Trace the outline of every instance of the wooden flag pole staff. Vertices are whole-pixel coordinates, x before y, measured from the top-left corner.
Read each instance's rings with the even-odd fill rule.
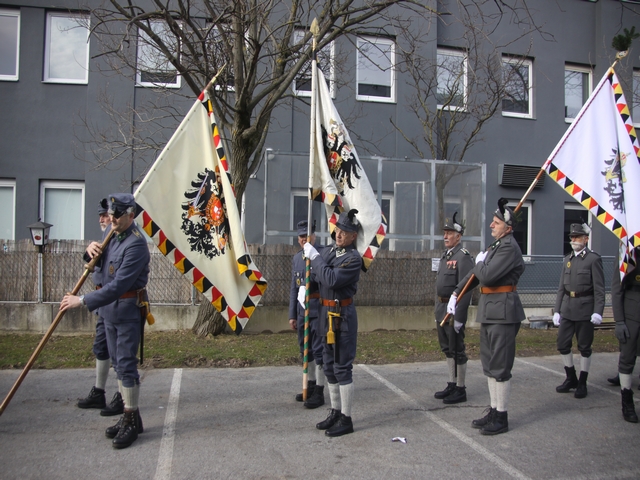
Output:
[[[0,416],[2,414],[36,360],[66,312],[67,311],[59,311],[54,320],[51,324],[44,336],[38,345],[18,378],[0,406]],[[93,271],[96,263],[101,255],[97,255],[85,266],[85,270],[72,291],[70,295],[76,295],[80,290],[89,274]],[[115,231],[112,229],[107,236],[101,245],[101,250],[105,249]]]
[[[514,211],[515,212],[519,211],[522,205],[535,186],[546,170],[542,167],[535,178],[530,186],[527,190],[524,195],[515,208]],[[476,277],[473,273],[457,297],[460,298],[467,292],[471,284]],[[440,324],[441,327],[444,327],[448,319],[453,323],[453,316],[448,312]]]
[[[307,225],[307,242],[311,238],[312,230],[312,205],[313,199],[312,192],[314,181],[314,164],[313,160],[316,131],[316,91],[317,87],[316,56],[316,37],[319,32],[317,19],[314,18],[310,28],[312,36],[312,84],[310,136],[309,184],[308,185],[309,191]],[[310,300],[309,296],[310,282],[310,259],[306,257],[305,266],[305,306],[304,339],[302,394],[303,401],[306,401],[308,397],[308,372],[309,338],[310,329],[309,318]]]

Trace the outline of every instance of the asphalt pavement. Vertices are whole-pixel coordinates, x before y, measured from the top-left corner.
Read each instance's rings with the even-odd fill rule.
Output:
[[[355,433],[337,438],[328,438],[314,426],[328,415],[329,405],[310,411],[293,399],[301,384],[301,368],[273,367],[229,369],[148,369],[143,372],[140,405],[145,430],[129,449],[113,450],[103,431],[119,417],[101,417],[98,410],[81,410],[75,406],[76,399],[87,394],[93,384],[94,370],[32,370],[0,418],[0,478],[5,479],[305,479],[508,479],[640,479],[640,425],[623,421],[619,387],[608,386],[606,378],[616,373],[617,353],[593,354],[586,399],[554,392],[565,377],[560,356],[517,358],[513,373],[508,433],[489,437],[470,427],[473,419],[481,417],[489,402],[487,384],[479,361],[470,361],[467,374],[468,402],[448,407],[432,395],[447,384],[446,362],[354,366],[355,398],[352,415]],[[14,369],[0,371],[0,395],[3,399],[20,372]],[[107,386],[107,401],[114,394],[116,382],[112,371]],[[639,400],[638,377],[634,373],[634,392]],[[391,441],[395,437],[404,437],[407,443]]]

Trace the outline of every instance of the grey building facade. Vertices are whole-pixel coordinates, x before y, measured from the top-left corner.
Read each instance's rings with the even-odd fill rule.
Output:
[[[96,211],[99,200],[113,191],[131,191],[154,159],[151,154],[124,149],[115,159],[95,149],[95,131],[118,138],[114,117],[153,98],[166,99],[136,72],[115,73],[101,56],[93,37],[86,44],[89,51],[82,51],[80,31],[74,38],[55,35],[70,15],[86,14],[74,0],[4,0],[0,5],[0,56],[0,193],[3,206],[1,238],[22,239],[30,235],[26,226],[40,218],[54,224],[52,238],[99,238]],[[611,65],[615,55],[610,40],[625,27],[640,26],[640,3],[616,0],[529,0],[525,1],[539,29],[521,36],[523,25],[505,18],[490,36],[494,46],[493,59],[504,68],[517,58],[516,72],[523,75],[524,96],[500,104],[499,111],[483,126],[481,137],[466,153],[462,162],[474,171],[449,194],[447,213],[457,205],[456,194],[469,197],[462,213],[474,227],[470,233],[478,249],[491,241],[487,226],[500,196],[518,202],[526,190],[530,177],[540,168],[566,130],[579,104]],[[334,87],[334,102],[348,126],[373,187],[391,221],[388,248],[415,250],[440,247],[437,242],[420,241],[440,235],[434,208],[427,217],[435,171],[445,158],[429,163],[422,159],[406,139],[425,135],[418,119],[409,112],[408,103],[414,92],[406,70],[391,64],[390,77],[381,79],[377,90],[367,92],[358,55],[359,39],[341,39],[336,47],[342,68]],[[289,243],[306,190],[309,141],[309,99],[302,94],[282,104],[274,113],[261,169],[249,182],[245,195],[245,230],[248,243]],[[548,177],[542,186],[533,191],[526,201],[519,238],[526,255],[552,255],[564,252],[568,224],[587,216],[587,212]],[[465,27],[450,16],[424,20],[423,54],[433,59],[465,57]],[[640,126],[640,43],[637,39],[629,54],[615,69],[624,87],[627,101]],[[616,254],[617,239],[594,219],[591,247],[604,255]],[[368,41],[381,41],[381,50],[394,52],[388,59],[400,58],[400,37],[386,36]],[[185,113],[194,100],[184,86],[173,90],[185,93],[170,99],[177,111]],[[75,71],[62,66],[66,54],[85,62],[86,68]],[[425,225],[403,231],[415,213]],[[164,142],[176,124],[170,120],[157,142]],[[403,198],[423,198],[424,206],[409,207]],[[430,1],[430,5],[443,11],[456,2]],[[434,109],[439,108],[436,96],[426,100]],[[60,47],[72,42],[76,49],[70,53]],[[474,73],[466,66],[466,76]]]

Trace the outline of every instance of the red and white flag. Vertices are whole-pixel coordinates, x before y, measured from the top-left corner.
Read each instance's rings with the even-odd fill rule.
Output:
[[[136,218],[137,223],[153,240],[164,255],[171,260],[175,267],[193,283],[224,317],[236,334],[242,331],[267,287],[267,282],[256,267],[247,251],[227,161],[209,99],[204,91],[188,113],[155,162],[135,193],[136,202],[143,210]]]
[[[311,190],[311,198],[325,203],[330,230],[332,234],[340,213],[354,209],[358,210],[356,217],[360,223],[363,231],[357,238],[356,246],[363,259],[363,270],[369,267],[382,243],[387,231],[387,224],[372,188],[347,130],[334,105],[324,76],[321,69],[317,68],[317,88],[315,88],[315,113],[316,131],[313,160],[313,186]]]
[[[640,245],[640,150],[636,134],[622,88],[612,67],[602,79],[550,156],[543,166],[550,176],[620,239],[620,271],[621,279],[626,274],[629,263],[635,264],[633,248]]]

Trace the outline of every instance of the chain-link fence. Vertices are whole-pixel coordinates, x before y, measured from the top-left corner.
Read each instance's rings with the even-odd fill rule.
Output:
[[[401,252],[380,250],[368,272],[362,273],[358,285],[357,304],[363,306],[410,306],[433,305],[435,296],[436,267],[432,259],[440,259],[441,251],[413,252]],[[2,242],[4,247],[0,255],[0,302],[36,302],[38,290],[37,258],[38,252],[28,240]],[[82,254],[88,242],[84,241],[57,241],[46,246],[43,255],[43,302],[57,302],[76,285],[85,268]],[[287,306],[289,297],[292,257],[300,248],[296,246],[279,244],[275,245],[249,245],[249,251],[255,263],[268,282],[268,287],[261,301],[261,305],[272,306]],[[562,256],[526,256],[526,269],[518,284],[518,291],[523,304],[528,307],[545,307],[554,305],[562,264]],[[188,305],[200,302],[191,283],[150,243],[151,260],[148,290],[152,303]],[[611,279],[616,266],[616,259],[612,257],[603,257],[608,305]],[[94,288],[93,283],[88,279],[80,293],[86,293]]]

